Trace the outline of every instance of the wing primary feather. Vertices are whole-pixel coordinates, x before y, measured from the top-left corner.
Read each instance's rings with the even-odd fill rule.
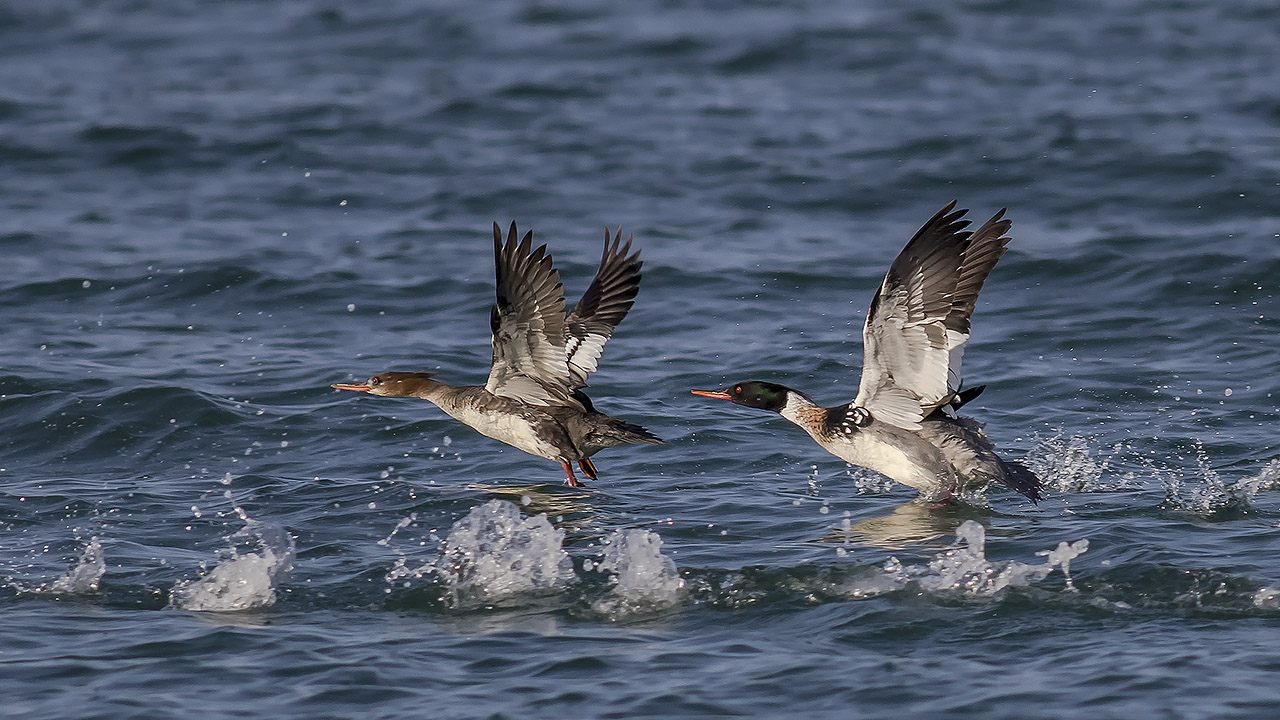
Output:
[[[589,374],[597,369],[604,345],[631,308],[638,293],[642,263],[639,259],[639,251],[632,252],[633,235],[623,241],[621,226],[612,234],[606,226],[600,263],[592,282],[580,300],[567,315],[565,327],[567,361],[576,387],[585,386]]]

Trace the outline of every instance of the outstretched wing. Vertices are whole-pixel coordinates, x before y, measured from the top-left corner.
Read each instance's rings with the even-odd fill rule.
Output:
[[[588,375],[596,370],[605,344],[632,306],[639,289],[642,263],[639,259],[639,250],[631,252],[632,236],[622,243],[620,226],[611,243],[608,229],[605,230],[604,247],[599,267],[593,280],[582,298],[565,319],[565,350],[572,388],[577,389],[586,385]]]
[[[493,394],[537,405],[578,405],[571,395],[571,379],[565,353],[565,306],[562,284],[544,245],[531,250],[532,232],[528,232],[518,243],[516,225],[513,221],[504,244],[499,226],[494,223],[494,243],[497,298],[491,312],[493,358],[491,371],[485,388]]]
[[[854,405],[867,408],[877,419],[907,429],[917,429],[921,420],[936,409],[951,402],[960,385],[960,363],[978,293],[1011,239],[1005,235],[1011,225],[1002,210],[973,233],[964,229],[971,223],[963,218],[967,210],[954,210],[954,200],[934,215],[911,239],[893,263],[872,303],[864,327],[864,360],[860,386]]]

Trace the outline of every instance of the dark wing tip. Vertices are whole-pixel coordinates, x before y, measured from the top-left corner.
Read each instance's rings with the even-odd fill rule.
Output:
[[[958,201],[953,199],[939,210],[930,221],[930,223],[936,220],[945,218],[948,223],[966,215],[969,211],[968,208],[955,209]]]
[[[611,257],[624,258],[630,260],[634,259],[629,257],[634,238],[634,234],[629,234],[625,243],[622,240],[623,227],[619,225],[615,233],[611,235],[609,227],[605,226],[604,243],[604,247],[601,259],[602,265]],[[638,251],[634,254],[638,255]]]
[[[988,227],[993,230],[997,230],[1000,235],[1007,233],[1012,225],[1012,220],[1004,217],[1008,208],[1002,208],[997,212],[984,224],[984,227]]]
[[[503,238],[502,232],[498,222],[494,221],[493,225],[494,237],[494,258],[495,278],[500,287],[502,274]]]
[[[601,265],[605,264],[608,258],[616,253],[616,249],[618,243],[617,239],[612,238],[610,228],[606,225],[604,228],[604,243],[601,258]],[[619,226],[618,235],[621,233],[621,226]]]
[[[904,252],[909,248],[913,248],[925,235],[931,235],[939,239],[952,237],[958,235],[963,229],[971,224],[970,220],[963,218],[969,212],[968,208],[954,209],[958,201],[952,200],[935,213],[929,220],[922,224],[904,248]],[[959,240],[964,240],[968,238],[968,233],[966,235]]]

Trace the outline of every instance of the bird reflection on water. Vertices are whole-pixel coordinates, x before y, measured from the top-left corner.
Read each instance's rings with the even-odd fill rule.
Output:
[[[954,536],[956,530],[965,520],[981,519],[979,509],[966,506],[949,506],[945,508],[936,508],[918,498],[895,507],[889,514],[853,521],[846,519],[841,526],[832,528],[818,541],[833,543],[854,543],[873,546],[889,550],[900,550],[911,546]]]

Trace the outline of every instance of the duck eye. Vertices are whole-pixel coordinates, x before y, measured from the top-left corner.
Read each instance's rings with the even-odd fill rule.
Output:
[[[744,391],[743,390],[741,386],[735,386],[733,390],[734,394],[740,394]]]
[[[370,378],[369,383],[372,386],[377,386],[382,383],[382,379],[378,376],[374,376]]]

